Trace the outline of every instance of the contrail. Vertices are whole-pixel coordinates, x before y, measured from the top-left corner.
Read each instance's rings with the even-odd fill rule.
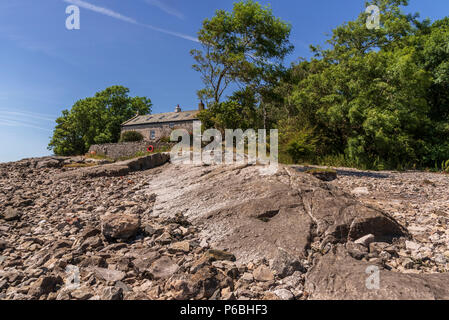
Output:
[[[163,33],[167,34],[190,41],[199,42],[196,38],[191,36],[176,32],[175,32],[154,26],[147,24],[143,24],[130,17],[125,16],[121,14],[106,8],[97,6],[82,0],[63,0],[64,2],[72,4],[110,17],[132,24],[141,26]]]
[[[148,4],[156,7],[160,9],[168,14],[176,17],[180,19],[184,19],[184,17],[183,13],[180,12],[171,7],[162,1],[160,0],[145,0]]]
[[[56,117],[54,118],[50,118],[50,116],[47,117],[46,115],[39,114],[27,112],[8,111],[0,110],[0,114],[16,116],[19,116],[32,118],[40,120],[53,121],[51,122],[55,121]]]
[[[26,127],[33,128],[45,131],[51,132],[52,130],[45,128],[29,124],[24,123],[19,121],[14,121],[0,118],[0,125],[10,126],[15,127]]]

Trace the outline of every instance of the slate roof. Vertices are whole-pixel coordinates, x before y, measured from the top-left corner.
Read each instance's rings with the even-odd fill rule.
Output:
[[[154,114],[150,115],[140,115],[133,118],[123,123],[122,126],[135,125],[150,124],[161,123],[172,122],[185,121],[189,121],[198,120],[197,115],[199,111],[197,109],[192,111],[174,112]]]

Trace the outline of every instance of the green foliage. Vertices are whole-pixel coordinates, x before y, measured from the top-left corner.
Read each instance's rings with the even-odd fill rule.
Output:
[[[204,20],[202,28],[198,33],[198,38],[204,50],[192,50],[191,54],[197,63],[193,65],[193,69],[201,73],[205,88],[199,91],[198,95],[207,102],[208,106],[212,103],[218,104],[224,92],[232,82],[237,82],[254,87],[266,82],[272,82],[283,69],[280,64],[286,55],[294,49],[288,39],[292,27],[287,23],[275,17],[269,7],[264,7],[252,0],[235,2],[232,13],[221,10],[217,10],[214,17]]]
[[[120,142],[136,142],[143,141],[144,137],[143,136],[140,132],[134,131],[127,131],[123,132],[119,141]]]
[[[301,161],[314,161],[317,156],[319,148],[319,140],[315,135],[314,130],[310,128],[301,126],[298,118],[291,118],[289,119],[281,120],[279,124],[280,144],[279,150],[281,154],[280,158],[282,162],[293,163],[298,163]]]
[[[76,102],[70,110],[64,110],[61,117],[56,120],[57,125],[54,130],[53,135],[48,148],[58,155],[77,155],[86,153],[89,148],[92,144],[114,143],[118,141],[120,137],[121,124],[131,118],[137,113],[142,114],[148,114],[151,110],[151,100],[145,97],[129,97],[129,89],[121,86],[112,86],[100,92],[96,93],[94,97],[90,97]]]
[[[210,106],[209,109],[204,110],[199,113],[198,117],[205,128],[211,128],[213,127],[224,132],[225,129],[240,129],[245,130],[249,128],[254,128],[255,109],[247,106],[243,106],[233,99],[220,103],[215,103]]]
[[[445,173],[449,173],[449,160],[445,160],[447,161],[443,161],[441,167],[442,167],[442,171],[447,172]]]
[[[277,97],[271,104],[280,111],[272,114],[282,133],[282,124],[288,119],[297,119],[298,126],[289,131],[297,132],[298,138],[292,132],[287,139],[281,140],[280,150],[285,150],[294,160],[307,158],[306,154],[314,149],[303,147],[308,143],[301,128],[315,128],[307,134],[309,141],[317,137],[315,162],[327,161],[370,169],[407,168],[429,166],[449,158],[447,137],[449,133],[449,44],[449,18],[430,25],[427,21],[419,22],[416,15],[404,15],[399,7],[409,2],[400,0],[374,0],[369,3],[379,5],[381,12],[381,29],[368,31],[365,24],[367,15],[363,13],[354,21],[343,24],[334,30],[326,50],[312,46],[316,56],[309,61],[301,61],[290,69],[273,91]]]

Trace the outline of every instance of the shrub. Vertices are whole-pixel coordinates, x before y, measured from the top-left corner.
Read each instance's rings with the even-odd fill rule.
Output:
[[[144,138],[142,134],[138,132],[134,131],[127,131],[123,133],[122,134],[119,142],[136,142],[143,141]]]
[[[280,121],[279,127],[280,135],[280,145],[281,159],[290,158],[291,162],[286,159],[288,163],[298,163],[301,161],[313,161],[316,157],[318,149],[319,139],[312,128],[308,127],[301,127],[299,123],[294,119],[288,119],[284,121]]]

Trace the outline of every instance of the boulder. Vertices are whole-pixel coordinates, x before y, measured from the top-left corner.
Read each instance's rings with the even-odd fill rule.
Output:
[[[191,296],[195,299],[204,299],[204,298],[208,299],[212,297],[219,287],[220,282],[217,278],[217,273],[215,269],[206,266],[200,269],[193,275],[191,277],[188,283],[188,288]]]
[[[369,245],[375,241],[375,236],[371,234],[364,236],[360,238],[355,241],[353,241],[357,244],[361,244],[365,246],[365,247],[369,247]]]
[[[135,215],[125,214],[112,214],[101,217],[101,230],[106,239],[111,240],[127,240],[135,236],[139,230],[140,226],[140,221],[139,217]]]
[[[48,159],[46,160],[45,160],[37,162],[36,167],[36,169],[47,168],[60,168],[63,162],[56,159]]]
[[[263,265],[261,265],[255,270],[253,272],[254,279],[257,281],[265,282],[274,280],[274,276],[271,270],[267,267]]]
[[[169,203],[165,210],[183,211],[186,216],[202,225],[202,234],[209,238],[209,243],[219,243],[220,247],[231,251],[240,262],[247,262],[265,258],[269,260],[274,259],[278,253],[278,248],[281,247],[297,258],[304,259],[308,256],[307,250],[311,247],[312,240],[317,237],[333,244],[354,241],[370,233],[379,241],[391,241],[395,238],[409,237],[408,231],[386,213],[362,204],[336,187],[322,182],[291,167],[280,166],[277,174],[273,176],[261,176],[256,167],[245,167],[236,175],[235,168],[228,166],[202,176],[195,188],[190,187],[188,192],[183,193],[182,189],[174,188],[163,191],[169,194],[177,194],[176,198],[165,196],[165,203]],[[180,172],[163,172],[180,176]],[[204,194],[208,197],[203,200]]]
[[[173,243],[169,246],[168,251],[171,253],[176,253],[180,252],[187,253],[190,251],[190,245],[189,241],[180,241],[182,242],[177,242]]]
[[[21,216],[21,213],[17,210],[10,207],[8,207],[3,213],[2,218],[6,221],[10,221],[19,220]]]
[[[56,292],[63,284],[63,279],[59,276],[44,276],[40,278],[37,281],[32,284],[28,292],[29,295],[35,298],[38,298],[43,295],[48,294],[52,292]]]
[[[107,301],[116,300],[123,300],[123,290],[122,288],[114,287],[107,287],[103,289],[100,298],[100,300],[109,300]]]
[[[274,290],[273,292],[279,299],[284,300],[294,300],[294,296],[291,291],[290,291],[286,289],[276,289],[278,290]]]

